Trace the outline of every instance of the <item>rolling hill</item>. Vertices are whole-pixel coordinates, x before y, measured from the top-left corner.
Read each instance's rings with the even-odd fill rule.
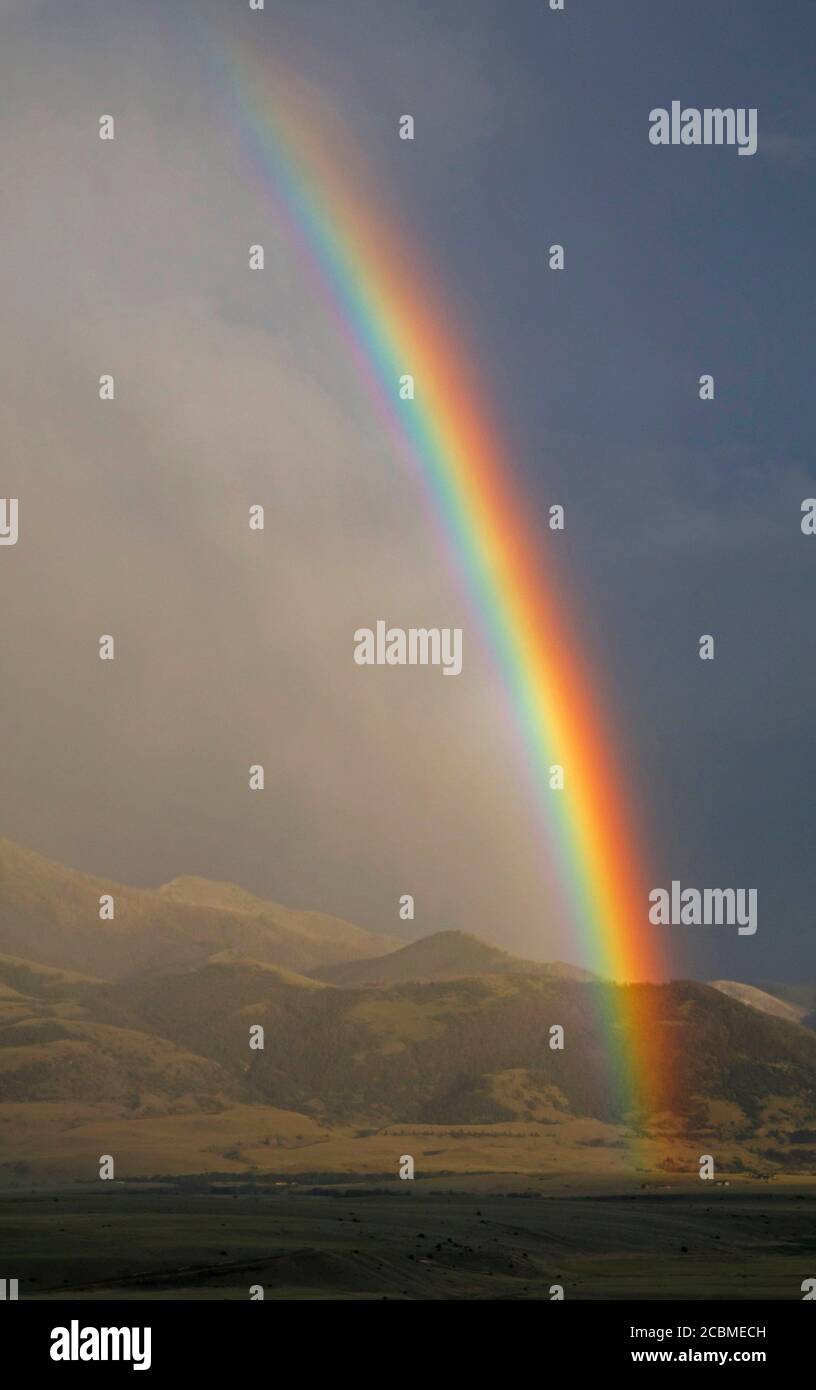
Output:
[[[0,1101],[113,1103],[154,1113],[215,1108],[242,1098],[246,1090],[239,1079],[208,1058],[180,1047],[168,1038],[144,1029],[106,1021],[106,1010],[95,1011],[92,1002],[110,987],[105,982],[4,956],[0,958]]]
[[[447,931],[428,936],[383,956],[322,967],[310,972],[315,978],[337,985],[381,985],[419,981],[437,981],[491,974],[533,974],[568,980],[589,980],[596,978],[590,972],[562,963],[542,964],[518,958],[471,935],[460,931]]]

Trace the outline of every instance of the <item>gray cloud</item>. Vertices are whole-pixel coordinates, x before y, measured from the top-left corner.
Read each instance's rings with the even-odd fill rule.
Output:
[[[22,540],[13,555],[13,595],[1,618],[4,691],[16,736],[5,760],[6,832],[76,865],[145,883],[186,871],[233,878],[271,896],[333,911],[386,929],[397,926],[398,896],[413,892],[424,930],[454,925],[510,938],[544,956],[570,949],[541,901],[541,856],[493,672],[482,651],[472,617],[428,523],[422,486],[386,436],[329,322],[256,189],[229,171],[229,135],[217,124],[163,118],[171,65],[147,41],[139,76],[116,102],[117,142],[108,148],[95,139],[97,55],[77,37],[68,47],[40,45],[40,88],[19,88],[2,161],[14,170],[5,291],[11,329],[2,348],[4,484],[22,502]],[[352,662],[353,632],[381,617],[399,625],[463,625],[466,671],[454,682],[431,670],[361,670]],[[257,279],[246,269],[246,248],[262,229],[269,269]],[[257,760],[267,767],[267,792],[259,799],[246,789],[248,767]],[[107,668],[95,656],[99,633],[116,635],[117,661]],[[104,370],[116,375],[116,403],[100,405],[96,382]],[[258,501],[267,508],[264,534],[248,531],[247,508]]]
[[[3,832],[78,866],[141,883],[197,871],[388,930],[401,892],[416,894],[421,929],[461,926],[531,955],[580,957],[557,905],[545,830],[530,802],[511,709],[428,513],[422,484],[392,444],[247,160],[210,50],[220,32],[255,21],[225,2],[15,1],[4,6],[0,70],[0,145],[5,197],[0,492],[22,498],[20,546],[1,552],[0,657],[6,718]],[[287,0],[269,7],[257,32],[350,126],[387,200],[431,251],[503,413],[508,462],[533,514],[557,499],[569,510],[563,552],[584,645],[595,658],[647,829],[655,881],[760,882],[761,929],[745,951],[720,938],[681,943],[688,973],[756,978],[813,970],[808,832],[815,667],[807,637],[812,573],[796,520],[801,497],[812,494],[812,321],[801,288],[809,264],[813,203],[801,177],[812,155],[801,33],[808,12],[794,1],[767,38],[765,5],[744,4],[740,43],[713,11],[693,30],[679,11],[654,30],[651,0],[618,7],[589,0],[566,19],[530,3]],[[723,151],[650,151],[645,133],[649,107],[681,90],[692,101],[758,105],[761,159],[713,162]],[[359,670],[351,660],[353,630],[377,620],[465,627],[465,674],[453,681],[427,670]],[[716,630],[721,656],[704,680],[693,644]],[[395,123],[405,109],[420,123],[415,148],[396,151]],[[717,374],[717,404],[700,406],[693,385],[701,370]],[[545,265],[551,239],[567,243],[567,273],[556,278]],[[100,146],[95,122],[108,109],[118,117],[116,146]],[[268,767],[263,799],[246,791],[246,769],[258,759]],[[115,406],[96,401],[96,378],[108,369],[118,378]],[[268,250],[263,277],[246,270],[246,246],[262,239]],[[118,661],[106,669],[95,657],[97,636],[116,634]],[[250,502],[267,506],[263,537],[245,526]]]

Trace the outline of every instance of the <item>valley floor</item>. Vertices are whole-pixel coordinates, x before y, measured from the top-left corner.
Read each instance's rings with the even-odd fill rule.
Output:
[[[802,1300],[802,1280],[816,1277],[816,1184],[792,1180],[776,1191],[745,1182],[707,1192],[593,1192],[589,1195],[547,1195],[544,1187],[485,1176],[354,1187],[345,1180],[310,1189],[294,1183],[205,1178],[177,1182],[7,1191],[0,1196],[0,1246],[3,1276],[18,1278],[20,1299],[249,1299],[251,1286],[262,1285],[265,1299],[550,1300],[552,1285],[561,1285],[569,1300]]]

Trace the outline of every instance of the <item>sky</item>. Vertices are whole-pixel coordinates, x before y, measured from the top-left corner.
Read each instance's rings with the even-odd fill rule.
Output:
[[[816,16],[809,0],[771,7],[759,0],[567,0],[562,14],[540,0],[268,0],[262,14],[232,0],[4,0],[0,22],[0,158],[3,170],[1,496],[20,497],[20,542],[0,550],[4,794],[0,832],[79,869],[149,886],[188,872],[235,881],[267,897],[398,932],[400,895],[415,896],[417,934],[457,927],[523,954],[588,963],[558,909],[551,850],[527,793],[512,709],[417,477],[383,430],[361,378],[252,165],[225,80],[223,53],[236,35],[297,79],[349,134],[372,188],[445,285],[444,322],[455,327],[498,424],[516,489],[544,533],[549,505],[566,506],[561,562],[571,611],[629,781],[652,885],[756,887],[759,927],[751,938],[726,927],[667,927],[675,974],[756,981],[814,978],[813,731],[816,679],[812,632],[816,538],[801,534],[801,501],[813,494],[813,246],[816,116],[810,71]],[[453,680],[432,669],[361,670],[352,663],[353,631],[381,617],[398,626],[463,626],[464,671]],[[689,107],[757,107],[759,149],[652,147],[648,113],[677,99]],[[99,403],[101,373],[116,375],[116,402]],[[116,635],[116,661],[98,661],[101,633]],[[100,114],[115,114],[116,141],[98,141]],[[247,508],[266,506],[265,532],[248,531]],[[265,245],[265,271],[248,271],[247,247]],[[266,768],[265,793],[247,791],[252,763]],[[550,244],[565,246],[566,270],[548,269]],[[400,115],[415,117],[415,141],[398,140]],[[702,633],[715,635],[715,661],[699,661]],[[701,374],[714,374],[715,400],[698,400]]]

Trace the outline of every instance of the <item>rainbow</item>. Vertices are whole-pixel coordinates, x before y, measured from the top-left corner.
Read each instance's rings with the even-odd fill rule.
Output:
[[[379,413],[419,469],[444,538],[475,607],[515,711],[524,750],[524,771],[532,779],[548,844],[562,875],[561,894],[569,906],[583,957],[601,975],[621,983],[665,979],[667,970],[647,915],[648,889],[626,785],[603,714],[599,683],[584,661],[552,554],[557,538],[538,535],[477,385],[473,356],[465,351],[441,286],[399,227],[381,211],[382,198],[332,111],[322,111],[314,90],[244,47],[230,48],[224,61],[231,111],[240,128],[256,172],[371,389]],[[646,997],[660,991],[602,991],[619,999],[605,1019],[633,1103],[648,1103],[659,1079],[659,1022]],[[416,379],[416,399],[401,401],[398,382],[408,372]],[[565,768],[565,790],[550,790],[550,765]]]

